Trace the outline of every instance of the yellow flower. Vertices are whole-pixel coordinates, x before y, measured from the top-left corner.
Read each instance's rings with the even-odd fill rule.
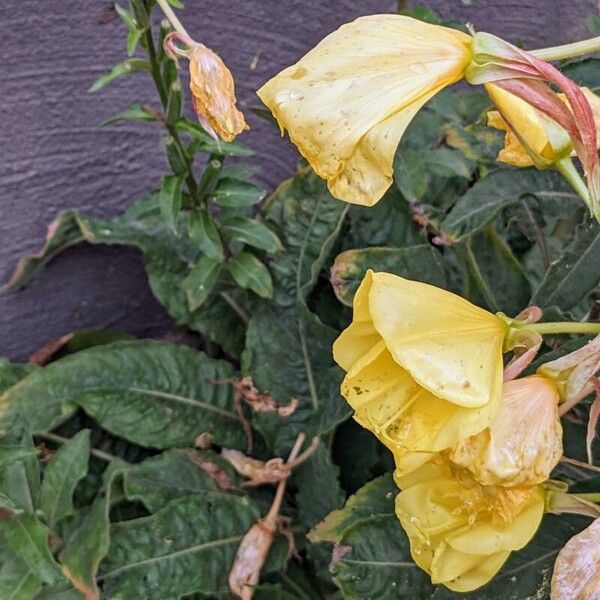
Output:
[[[556,122],[534,108],[525,101],[493,84],[486,84],[485,88],[499,110],[488,112],[488,125],[492,127],[506,132],[505,145],[498,155],[498,161],[519,167],[536,166],[540,168],[548,168],[572,153],[571,140],[567,131]],[[600,130],[600,98],[586,88],[581,89],[591,106],[597,130]],[[565,94],[557,94],[562,101],[566,102]]]
[[[406,477],[396,477],[396,482],[401,490],[396,499],[396,513],[410,541],[411,555],[416,564],[430,574],[433,584],[442,584],[454,591],[467,592],[476,589],[491,580],[513,551],[524,547],[535,534],[544,513],[544,495],[540,487],[510,488],[480,485],[465,472],[454,470],[448,463],[429,463]]]
[[[480,432],[487,426],[499,405],[502,382],[502,349],[506,328],[504,322],[492,314],[445,290],[385,273],[375,273],[369,271],[355,295],[353,322],[334,343],[333,351],[335,360],[347,373],[341,388],[342,393],[355,412],[354,418],[373,433],[394,452],[400,470],[408,472],[431,458],[433,454],[456,444],[460,439]]]
[[[275,76],[258,91],[258,95],[276,117],[282,130],[287,129],[291,139],[319,176],[327,180],[330,191],[337,198],[353,203],[370,206],[380,199],[391,184],[393,169],[393,158],[401,137],[411,120],[422,106],[441,89],[461,79],[470,60],[470,36],[456,30],[429,24],[408,17],[396,15],[371,15],[345,25],[328,36],[298,62]]]
[[[555,381],[537,375],[507,382],[503,386],[501,406],[488,428],[474,436],[462,440],[447,454],[452,462],[469,470],[478,482],[488,485],[511,486],[536,485],[548,479],[551,472],[562,456],[562,429],[558,412],[559,392]]]
[[[243,115],[236,107],[236,101],[233,77],[231,73],[218,55],[202,44],[195,44],[188,54],[190,74],[190,87],[192,94],[194,108],[200,122],[207,132],[228,142],[248,128]]]

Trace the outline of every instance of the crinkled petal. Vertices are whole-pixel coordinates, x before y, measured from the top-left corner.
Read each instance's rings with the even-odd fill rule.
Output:
[[[419,384],[437,396],[461,406],[470,407],[484,406],[490,402],[497,406],[501,392],[502,370],[502,348],[506,327],[497,317],[462,298],[445,290],[426,284],[409,280],[386,273],[374,273],[369,296],[369,306],[374,325],[385,341],[396,362],[406,369]]]
[[[470,59],[470,36],[456,30],[428,24],[408,17],[388,14],[362,17],[330,34],[294,65],[279,73],[258,91],[259,96],[276,117],[282,129],[287,129],[291,139],[321,177],[331,181],[343,172],[347,162],[363,162],[358,155],[370,152],[368,141],[355,158],[351,160],[364,135],[402,110],[461,78]],[[332,185],[334,193],[350,191],[339,182]],[[343,200],[356,201],[361,197],[353,191]],[[372,204],[377,200],[369,197],[368,202]],[[398,127],[398,121],[391,126]]]

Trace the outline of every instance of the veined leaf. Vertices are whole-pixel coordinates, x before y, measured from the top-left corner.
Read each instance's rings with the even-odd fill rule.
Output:
[[[111,344],[88,349],[61,359],[30,375],[3,395],[0,399],[5,419],[10,413],[20,414],[36,429],[48,429],[59,423],[79,405],[109,431],[133,442],[156,448],[166,448],[177,445],[191,445],[198,434],[207,431],[214,436],[215,442],[230,447],[245,448],[246,439],[238,417],[233,407],[231,385],[214,385],[212,381],[230,378],[234,372],[230,364],[208,358],[205,354],[186,347],[159,342],[135,341]]]
[[[217,281],[218,276],[222,266],[220,262],[206,256],[201,256],[187,277],[182,282],[183,289],[185,290],[190,310],[195,311],[206,301]]]
[[[101,577],[105,595],[126,600],[177,598],[197,591],[210,596],[228,592],[227,577],[238,546],[247,530],[261,516],[258,507],[247,497],[222,495],[217,500],[200,496],[188,496],[174,500],[152,516],[111,525],[111,549],[102,564]]]
[[[159,203],[163,217],[174,232],[177,228],[177,223],[182,204],[182,188],[183,178],[178,176],[171,175],[163,178],[163,182],[159,194]]]
[[[197,149],[206,153],[219,156],[251,156],[255,152],[238,142],[225,142],[221,140],[216,140],[209,135],[198,123],[194,123],[184,117],[179,119],[175,125],[177,130],[181,133],[187,134],[196,144]]]
[[[228,207],[237,208],[251,206],[258,203],[263,197],[264,193],[262,189],[254,184],[246,181],[226,178],[220,180],[211,195],[218,204],[224,207]]]
[[[243,218],[234,218],[225,222],[223,225],[224,230],[231,239],[237,240],[270,253],[275,253],[283,249],[280,241],[276,235],[267,227],[255,219]]]
[[[255,256],[251,252],[241,251],[235,255],[227,265],[228,271],[239,286],[253,291],[260,296],[264,298],[271,298],[273,294],[273,284],[270,273],[264,264]]]
[[[36,595],[42,586],[42,581],[30,568],[28,564],[17,555],[6,541],[2,535],[0,535],[0,597],[4,600],[32,600]]]
[[[219,233],[210,214],[205,210],[197,209],[189,217],[188,229],[190,237],[207,257],[217,261],[224,261],[224,256],[223,247]]]
[[[49,530],[35,515],[24,515],[3,523],[2,532],[8,544],[19,558],[28,565],[29,569],[40,579],[46,583],[52,584],[56,583],[62,579],[60,568],[51,555],[48,545]]]
[[[49,527],[53,531],[59,520],[73,513],[73,503],[72,496],[77,484],[87,473],[89,458],[90,430],[82,430],[57,450],[44,471],[44,477],[41,490],[40,507],[46,516]]]
[[[339,396],[341,373],[332,360],[331,347],[336,332],[323,324],[306,306],[306,299],[339,232],[346,210],[345,206],[331,197],[322,181],[311,171],[305,170],[280,186],[273,196],[267,201],[263,215],[265,223],[277,234],[286,250],[273,256],[269,264],[274,283],[274,295],[272,301],[253,314],[247,333],[247,345],[242,361],[244,373],[252,376],[258,389],[273,396],[277,401],[284,404],[294,397],[299,400],[299,406],[292,416],[283,419],[273,414],[254,414],[254,421],[272,447],[275,454],[281,455],[288,451],[299,431],[305,431],[309,435],[326,431],[345,418],[348,413],[347,406]]]
[[[573,307],[587,294],[597,288],[600,282],[600,262],[598,256],[600,249],[600,226],[595,222],[588,221],[577,229],[575,238],[558,259],[551,264],[542,281],[540,286],[531,299],[531,303],[544,308],[555,306],[563,310],[567,310]]]
[[[29,373],[37,368],[35,365],[27,364],[20,364],[12,363],[3,358],[0,358],[0,394],[2,393],[12,386]]]
[[[401,248],[375,247],[344,251],[337,256],[331,270],[331,282],[337,298],[345,305],[352,306],[353,297],[368,269],[391,273],[440,287],[446,287],[446,276],[444,264],[439,251],[426,244]]]

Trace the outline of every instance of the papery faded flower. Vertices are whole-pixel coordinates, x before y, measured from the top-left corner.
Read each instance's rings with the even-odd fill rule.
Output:
[[[165,37],[164,47],[167,53],[174,58],[183,57],[189,59],[190,86],[194,108],[200,123],[207,132],[216,139],[220,138],[228,142],[248,128],[243,115],[236,107],[235,87],[233,77],[230,71],[218,55],[207,47],[178,32],[173,32]],[[182,44],[184,48],[178,47],[178,43]]]
[[[590,526],[569,540],[559,553],[555,563],[551,586],[551,600],[597,600],[600,596],[600,519],[596,519]]]
[[[330,34],[294,65],[279,73],[258,91],[258,95],[276,117],[282,130],[287,129],[291,139],[319,176],[327,180],[329,189],[334,196],[348,202],[370,206],[380,199],[391,184],[393,158],[401,137],[411,120],[422,106],[441,89],[461,79],[470,60],[470,36],[456,30],[426,23],[409,17],[389,14],[362,17]]]
[[[550,379],[536,375],[504,383],[500,408],[488,427],[476,435],[460,440],[447,455],[453,463],[468,469],[479,483],[511,487],[536,485],[545,481],[562,456],[562,429],[558,412],[559,394],[556,383]]]
[[[498,155],[498,161],[519,167],[530,167],[547,168],[553,166],[572,152],[572,144],[568,132],[555,121],[534,108],[525,101],[494,84],[486,84],[485,88],[498,109],[488,113],[488,125],[506,132],[505,145]],[[600,98],[587,88],[581,88],[591,107],[594,118],[596,129],[600,129]],[[563,103],[567,100],[565,94],[557,94]]]
[[[429,463],[405,477],[395,477],[401,491],[396,498],[396,513],[409,539],[412,558],[417,565],[431,575],[432,583],[444,585],[453,591],[466,592],[476,589],[491,580],[508,558],[512,551],[523,548],[535,534],[544,513],[544,495],[541,487],[509,488],[479,485],[467,472],[453,469],[448,463]]]
[[[394,452],[399,469],[408,472],[431,458],[434,453],[453,446],[461,439],[482,431],[489,423],[499,404],[502,385],[502,349],[507,327],[501,319],[445,290],[389,274],[369,271],[355,295],[353,322],[334,343],[333,351],[335,360],[347,373],[342,385],[342,394],[355,411],[354,418],[373,433]]]

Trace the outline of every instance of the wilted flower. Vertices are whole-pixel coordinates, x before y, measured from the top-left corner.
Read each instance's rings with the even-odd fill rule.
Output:
[[[220,138],[228,142],[248,128],[243,115],[236,107],[236,101],[234,81],[231,73],[222,60],[216,53],[202,44],[197,43],[178,32],[172,32],[165,39],[165,49],[173,58],[184,57],[189,60],[190,86],[192,94],[193,105],[199,121],[205,130],[215,139]],[[177,42],[183,43],[184,48],[177,47]]]
[[[457,470],[446,463],[426,464],[410,475],[395,478],[401,491],[396,498],[396,513],[410,541],[411,555],[416,564],[430,574],[433,584],[442,584],[454,591],[467,592],[484,585],[497,573],[512,552],[525,546],[535,534],[544,513],[544,495],[541,487],[511,488],[479,485],[467,472]]]
[[[407,472],[430,459],[433,453],[451,447],[461,439],[484,430],[499,405],[502,383],[502,349],[507,327],[500,318],[443,289],[388,274],[369,271],[355,295],[353,322],[338,338],[333,347],[334,358],[347,372],[341,392],[355,411],[354,418],[362,425],[376,434],[394,453],[399,467]]]
[[[555,563],[551,586],[551,600],[592,600],[600,598],[600,519],[596,519],[590,526],[569,540],[559,553]]]
[[[405,16],[393,15],[373,15],[360,18],[342,27],[328,36],[294,65],[279,73],[258,91],[259,96],[276,117],[282,130],[287,129],[292,141],[318,174],[328,182],[329,189],[334,196],[348,202],[371,206],[381,198],[391,183],[393,157],[401,137],[411,120],[422,106],[441,89],[461,79],[471,58],[469,36],[457,30],[429,24]]]
[[[498,161],[520,167],[536,166],[540,168],[552,167],[571,153],[572,143],[567,131],[555,121],[534,108],[524,100],[493,84],[486,84],[485,88],[499,110],[488,112],[488,125],[506,132],[505,145],[498,155]],[[580,88],[591,106],[594,117],[596,128],[600,128],[600,98],[586,88]],[[563,103],[567,100],[565,94],[557,94]]]
[[[550,379],[536,375],[504,383],[500,408],[488,427],[476,435],[460,440],[447,455],[451,461],[469,470],[475,479],[481,484],[513,487],[535,485],[545,481],[562,456],[562,429],[558,412],[559,394],[556,383]]]

